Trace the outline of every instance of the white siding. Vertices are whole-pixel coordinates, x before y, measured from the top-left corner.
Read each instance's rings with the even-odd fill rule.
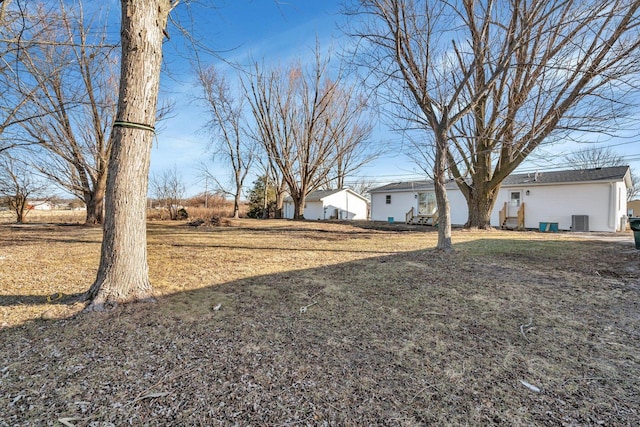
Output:
[[[578,184],[561,184],[530,187],[523,186],[519,187],[501,188],[492,216],[491,222],[493,226],[499,226],[498,213],[508,199],[508,190],[521,189],[523,193],[522,200],[525,204],[525,228],[538,229],[540,222],[557,222],[559,230],[571,230],[572,220],[572,215],[589,215],[589,231],[617,231],[614,223],[609,224],[611,202],[610,198],[615,184],[605,183],[582,183]]]
[[[305,219],[316,220],[323,219],[323,211],[322,202],[318,201],[313,202],[306,202],[304,211],[303,215]],[[294,207],[294,203],[291,201],[286,201],[283,206],[283,217],[286,219],[293,219],[295,210]]]
[[[288,219],[292,219],[294,216],[294,206],[293,202],[289,201],[285,201],[283,205],[283,218]]]
[[[306,202],[304,212],[304,218],[310,220],[317,220],[324,219],[323,204],[321,201],[313,201],[311,202]]]
[[[304,218],[310,220],[318,220],[329,219],[336,214],[336,208],[338,214],[337,219],[361,220],[366,220],[368,216],[368,205],[365,199],[347,190],[343,190],[325,197],[319,201],[307,201],[305,205]],[[289,201],[283,205],[283,216],[288,219],[292,219],[294,215],[294,209],[293,202]]]
[[[525,228],[538,229],[540,222],[557,222],[559,230],[571,230],[572,215],[589,215],[589,231],[614,232],[620,229],[622,216],[627,214],[626,189],[624,182],[616,183],[575,183],[509,187],[501,187],[491,217],[491,224],[495,227],[499,227],[499,211],[508,200],[510,190],[522,190],[522,200],[525,204]],[[371,203],[371,218],[377,221],[385,221],[392,216],[395,222],[404,222],[406,213],[413,207],[417,210],[417,201],[412,190],[383,193],[373,193]],[[465,198],[458,189],[448,189],[452,225],[460,226],[466,223],[468,216],[468,210]],[[391,195],[391,204],[386,204],[386,195]]]
[[[453,190],[448,190],[447,195],[449,199],[450,205],[451,224],[455,226],[463,226],[467,222],[468,216],[468,210],[466,200],[462,192],[457,189]]]
[[[323,198],[324,207],[326,208],[326,217],[323,219],[328,219],[335,214],[335,210],[338,209],[338,219],[359,220],[367,220],[367,201],[348,191],[344,190],[334,194],[332,194]]]
[[[371,197],[371,219],[375,221],[387,221],[390,217],[394,218],[394,222],[404,222],[406,214],[413,206],[417,213],[417,192],[406,191],[406,192],[372,193]],[[391,203],[386,205],[386,196],[391,195]]]
[[[627,213],[627,189],[625,184],[621,182],[615,184],[616,188],[617,200],[615,208],[616,208],[614,215],[615,215],[616,225],[616,231],[625,231],[626,227],[627,219],[626,221]],[[625,217],[625,220],[622,218]]]
[[[52,210],[53,208],[53,204],[47,201],[31,201],[33,202],[28,202],[28,205],[33,207],[34,210]]]
[[[371,196],[371,219],[375,221],[388,221],[388,218],[393,217],[395,222],[405,222],[406,213],[413,207],[416,215],[418,211],[418,201],[417,196],[418,192],[424,192],[422,189],[415,191],[400,191],[384,193],[373,193]],[[451,209],[451,220],[452,224],[461,226],[465,224],[468,216],[468,211],[465,198],[459,190],[449,190],[447,194],[449,198]],[[391,204],[386,204],[386,196],[391,194]]]

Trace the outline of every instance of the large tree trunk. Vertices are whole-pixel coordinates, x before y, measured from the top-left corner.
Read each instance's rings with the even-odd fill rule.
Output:
[[[169,0],[122,0],[122,22],[121,26],[122,48],[122,59],[117,119],[113,132],[113,145],[110,156],[105,203],[104,233],[101,252],[101,258],[96,280],[84,297],[92,302],[87,309],[100,310],[118,303],[152,299],[152,289],[148,275],[146,239],[146,201],[150,156],[155,122],[162,51],[163,33],[171,6]]]
[[[234,196],[234,208],[233,217],[234,219],[238,219],[239,217],[239,209],[241,198],[241,194],[238,190]]]
[[[27,204],[27,198],[22,196],[16,196],[14,206],[14,211],[16,215],[16,223],[21,224],[26,222]]]
[[[103,224],[104,217],[103,219],[105,187],[96,187],[93,192],[89,193],[85,196],[86,213],[85,222],[86,225],[94,225]]]
[[[103,224],[104,218],[104,200],[107,182],[107,171],[105,168],[101,167],[96,180],[93,186],[93,191],[85,195],[86,214],[85,223],[87,225],[92,225]]]
[[[239,208],[241,200],[242,184],[241,171],[237,170],[235,172],[235,186],[234,201],[234,205],[233,218],[238,220],[239,216]],[[267,186],[265,186],[265,195],[267,191]]]
[[[435,153],[434,172],[434,186],[437,206],[438,208],[438,240],[436,248],[446,252],[453,252],[451,233],[450,206],[446,190],[446,169],[447,165],[446,150],[447,145],[446,132],[441,134],[436,136],[437,137]]]
[[[92,193],[85,198],[86,211],[85,222],[86,225],[95,225],[102,224],[103,220],[103,199],[97,200],[93,193]]]
[[[304,220],[304,209],[306,200],[306,196],[302,192],[297,194],[292,194],[291,196],[293,201],[294,207],[294,214],[293,219],[298,220]]]
[[[491,229],[491,214],[496,201],[499,187],[488,191],[485,187],[477,188],[475,186],[467,193],[465,193],[468,209],[468,219],[465,228]]]
[[[283,183],[281,183],[276,189],[276,204],[275,208],[274,217],[276,219],[282,219],[283,217],[283,207],[285,195],[285,187]]]

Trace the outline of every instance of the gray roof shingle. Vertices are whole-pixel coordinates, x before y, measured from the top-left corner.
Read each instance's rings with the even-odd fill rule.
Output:
[[[309,193],[305,199],[306,202],[316,202],[320,201],[324,198],[333,194],[343,191],[348,191],[362,199],[366,200],[366,198],[350,189],[346,188],[341,189],[323,190],[316,190]],[[290,195],[284,198],[284,201],[289,201],[289,202],[293,200]]]
[[[602,181],[607,182],[623,180],[629,168],[628,166],[617,166],[613,167],[608,167],[588,169],[553,171],[530,173],[512,174],[503,181],[502,186],[527,185],[541,185],[582,182]],[[413,190],[426,190],[433,189],[433,181],[429,180],[392,183],[370,190],[370,193],[391,192]],[[448,189],[457,187],[454,181],[450,181],[447,185]]]

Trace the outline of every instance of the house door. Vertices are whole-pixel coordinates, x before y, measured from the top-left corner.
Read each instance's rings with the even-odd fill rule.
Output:
[[[520,208],[522,200],[522,191],[518,190],[509,190],[509,198],[507,212],[507,217],[517,217],[519,208]]]

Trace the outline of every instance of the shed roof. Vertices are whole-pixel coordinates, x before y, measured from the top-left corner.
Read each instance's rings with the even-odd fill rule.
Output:
[[[608,167],[588,169],[554,171],[514,174],[509,175],[502,183],[502,186],[527,185],[544,185],[599,181],[606,182],[616,182],[625,180],[630,166],[616,166],[614,167]],[[393,183],[370,190],[370,193],[405,191],[415,191],[433,189],[433,181],[429,180]],[[457,187],[454,181],[450,181],[447,185],[448,189]]]
[[[337,193],[344,190],[340,189],[335,189],[333,190],[316,190],[308,194],[306,198],[306,201],[310,202],[319,201],[326,197]]]

